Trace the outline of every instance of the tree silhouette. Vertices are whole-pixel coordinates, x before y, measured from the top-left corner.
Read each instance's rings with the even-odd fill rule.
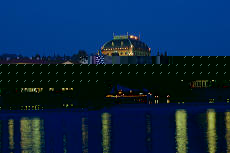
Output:
[[[73,54],[72,58],[71,56],[72,61],[77,62],[79,62],[81,57],[85,57],[88,56],[87,52],[84,50],[79,50],[78,54]]]

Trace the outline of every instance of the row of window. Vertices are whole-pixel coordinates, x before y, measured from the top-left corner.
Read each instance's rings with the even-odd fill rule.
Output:
[[[21,88],[21,92],[37,92],[38,93],[43,91],[43,88]],[[62,88],[62,92],[63,91],[73,90],[73,88]],[[49,88],[49,91],[54,91],[54,88]]]
[[[205,83],[204,81],[202,86],[202,82],[196,82],[195,86],[201,86],[205,87],[206,85],[206,81]]]
[[[134,54],[132,55],[137,56],[148,56],[148,53],[142,52],[134,52]],[[121,55],[119,56],[126,55],[126,57],[129,53],[130,54],[132,53],[124,52],[125,53],[121,52],[117,54]],[[108,54],[104,54],[110,56],[113,54],[111,53],[106,53]]]

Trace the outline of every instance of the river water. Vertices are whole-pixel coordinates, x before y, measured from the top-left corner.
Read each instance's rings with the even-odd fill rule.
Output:
[[[219,105],[119,105],[115,107],[94,111],[64,110],[66,111],[45,110],[37,112],[36,111],[16,112],[9,111],[0,113],[0,146],[1,152],[9,152],[38,153],[42,152],[53,153],[51,152],[60,153],[112,153],[175,153],[173,152],[184,153],[188,152],[195,153],[205,153],[230,152],[230,105]]]

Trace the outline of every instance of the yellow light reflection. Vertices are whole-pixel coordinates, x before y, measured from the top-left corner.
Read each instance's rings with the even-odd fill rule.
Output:
[[[14,120],[13,119],[9,119],[8,122],[9,137],[9,149],[12,151],[14,148]]]
[[[207,121],[208,125],[207,130],[207,134],[208,148],[208,152],[211,153],[216,153],[216,142],[217,138],[216,131],[216,113],[214,109],[209,109],[207,112]]]
[[[27,118],[22,118],[20,121],[21,143],[20,141],[21,147],[21,151],[24,152],[43,152],[44,138],[44,129],[43,120],[40,120],[40,118],[31,118],[33,119]]]
[[[167,99],[167,103],[170,103],[170,99]]]
[[[84,117],[82,119],[82,153],[88,153],[88,118]]]
[[[110,143],[111,139],[110,141],[111,137],[111,114],[107,113],[104,113],[101,115],[102,119],[102,143],[103,153],[110,153],[111,151],[111,145]]]
[[[176,121],[176,138],[177,148],[176,148],[178,153],[187,153],[188,148],[187,147],[188,143],[187,128],[187,112],[184,110],[177,110],[175,115]]]
[[[225,135],[227,146],[227,151],[225,152],[230,153],[230,112],[226,112],[225,114],[225,118],[226,130],[226,137]]]
[[[32,131],[33,139],[32,137],[33,143],[33,151],[36,152],[40,152],[41,150],[41,134],[40,119],[33,119],[32,122]]]

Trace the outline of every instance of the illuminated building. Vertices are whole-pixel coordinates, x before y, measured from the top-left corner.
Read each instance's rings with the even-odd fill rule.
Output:
[[[146,44],[141,41],[139,37],[132,35],[130,35],[126,34],[128,35],[114,36],[113,40],[107,42],[102,46],[101,50],[102,54],[110,56],[112,56],[112,54],[116,54],[120,56],[150,56],[151,52],[151,50]]]
[[[192,81],[190,84],[190,87],[193,88],[207,88],[210,83],[209,84],[209,80],[194,80],[196,81]]]
[[[43,91],[43,88],[21,88],[21,92],[34,92],[38,93]]]

